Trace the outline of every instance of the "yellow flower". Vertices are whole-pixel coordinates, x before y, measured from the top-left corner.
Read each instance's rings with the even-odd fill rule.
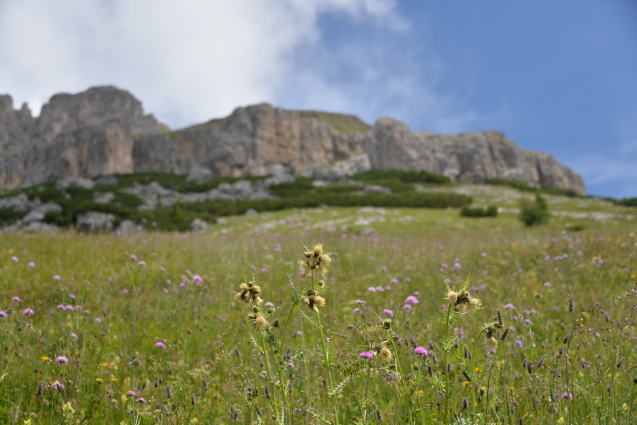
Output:
[[[41,360],[47,362],[52,360],[47,356],[43,356],[42,355]]]
[[[113,377],[109,380],[114,383],[118,382],[118,378]]]
[[[95,379],[97,383],[102,383],[104,382],[103,378],[99,378],[99,377]]]
[[[557,423],[558,425],[562,425],[566,422],[565,421],[564,417],[560,417],[557,421]]]
[[[104,362],[99,365],[106,368],[110,366],[108,362]]]
[[[480,367],[476,367],[474,370],[475,373],[479,374],[483,373],[483,369]]]

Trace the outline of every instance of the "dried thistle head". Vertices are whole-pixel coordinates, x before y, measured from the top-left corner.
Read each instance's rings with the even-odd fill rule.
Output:
[[[259,305],[262,303],[262,299],[258,296],[261,294],[261,287],[252,281],[247,283],[241,283],[239,286],[239,291],[235,295],[236,298],[249,304],[255,305]]]
[[[390,329],[392,324],[392,320],[388,318],[387,318],[382,321],[382,327],[387,330],[389,330]]]
[[[264,328],[270,325],[267,319],[255,308],[253,312],[248,316],[250,320],[251,319],[254,326],[260,328]]]
[[[448,290],[446,297],[449,301],[456,311],[466,312],[470,309],[479,309],[481,306],[481,302],[478,298],[472,297],[465,287],[459,291],[452,290]]]
[[[387,361],[390,361],[392,358],[392,354],[390,350],[386,345],[382,345],[378,353],[379,357]]]
[[[315,291],[310,288],[306,293],[306,295],[301,297],[302,302],[306,304],[312,310],[318,313],[320,308],[324,307],[326,304],[326,300]]]
[[[306,248],[304,255],[304,260],[300,261],[300,263],[307,271],[314,272],[318,272],[327,273],[327,267],[331,261],[330,254],[324,251],[322,244],[317,244],[311,249]]]

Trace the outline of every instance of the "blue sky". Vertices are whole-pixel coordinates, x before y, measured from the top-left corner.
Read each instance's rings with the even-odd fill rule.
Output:
[[[405,120],[412,129],[454,133],[491,129],[502,131],[524,148],[548,152],[584,176],[589,193],[617,197],[637,196],[637,0],[440,1],[358,0],[201,0],[103,0],[95,3],[82,0],[0,0],[0,93],[11,93],[17,106],[27,101],[35,114],[51,95],[60,91],[77,92],[94,85],[113,84],[131,91],[144,103],[145,109],[175,128],[229,114],[236,106],[266,101],[282,107],[329,110],[356,114],[372,123],[383,115]]]
[[[584,175],[589,193],[618,197],[637,196],[637,2],[629,0],[598,1],[574,0],[524,2],[496,1],[477,2],[418,1],[400,2],[397,13],[407,21],[407,29],[393,30],[354,20],[344,15],[327,15],[320,22],[326,40],[320,48],[338,52],[350,45],[361,46],[364,39],[382,52],[378,72],[387,77],[394,75],[412,78],[413,92],[395,99],[385,93],[382,78],[374,82],[376,87],[361,88],[361,96],[373,98],[376,92],[381,93],[380,103],[387,99],[386,112],[381,105],[371,108],[361,107],[358,112],[371,122],[381,113],[404,119],[414,129],[458,132],[491,129],[501,130],[525,148],[549,152],[559,160]],[[329,73],[334,85],[351,86],[361,73],[350,61],[335,63]],[[378,62],[369,60],[361,63],[362,68]],[[293,106],[305,106],[288,99]],[[318,69],[330,69],[325,63]]]

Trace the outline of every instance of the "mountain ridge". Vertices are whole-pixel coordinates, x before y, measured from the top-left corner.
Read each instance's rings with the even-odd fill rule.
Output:
[[[495,131],[448,134],[413,131],[403,122],[385,116],[371,126],[354,115],[312,110],[289,110],[275,107],[267,103],[238,107],[230,115],[174,131],[143,110],[142,103],[129,92],[113,86],[97,86],[76,94],[56,94],[44,105],[39,117],[33,117],[25,104],[15,110],[10,96],[0,96],[0,187],[9,188],[73,177],[94,177],[100,175],[150,171],[189,175],[237,177],[285,173],[335,179],[372,169],[393,169],[426,170],[465,182],[482,182],[492,178],[519,180],[532,185],[544,185],[586,193],[583,179],[569,168],[560,164],[549,154],[522,149],[502,133]]]

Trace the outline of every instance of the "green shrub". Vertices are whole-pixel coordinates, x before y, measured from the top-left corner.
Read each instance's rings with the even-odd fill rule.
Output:
[[[498,178],[492,178],[485,181],[486,184],[506,186],[514,188],[521,191],[533,193],[540,193],[559,196],[576,197],[583,197],[572,189],[562,189],[544,185],[537,187],[532,186],[527,183],[522,181]]]
[[[614,200],[615,203],[619,205],[630,207],[637,207],[637,197],[633,198],[627,198],[619,200]]]
[[[527,226],[532,226],[539,225],[549,222],[550,215],[547,202],[540,195],[536,195],[535,201],[523,200],[520,204],[521,209],[519,217],[522,222]]]
[[[366,172],[357,174],[351,177],[353,179],[367,182],[384,181],[392,180],[410,183],[428,183],[441,184],[450,183],[450,179],[448,177],[422,170],[371,170]]]
[[[495,206],[481,207],[477,207],[465,206],[460,209],[460,216],[465,217],[471,217],[475,218],[484,217],[498,217],[498,208]]]
[[[6,208],[0,208],[0,226],[7,226],[12,224],[23,218],[27,213],[16,211],[12,209]]]

